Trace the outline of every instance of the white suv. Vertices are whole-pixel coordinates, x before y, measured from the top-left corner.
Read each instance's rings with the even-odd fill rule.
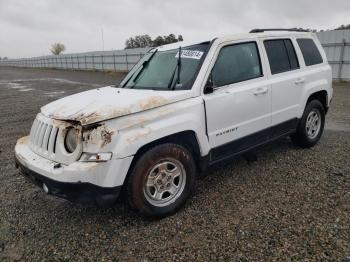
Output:
[[[178,43],[155,48],[146,54],[129,73],[119,86],[110,86],[96,89],[69,96],[42,107],[34,122],[29,136],[19,139],[15,148],[16,162],[23,174],[43,188],[47,193],[78,202],[92,202],[102,205],[114,204],[120,192],[124,193],[131,207],[147,216],[166,216],[178,210],[190,195],[196,179],[196,174],[208,166],[252,150],[276,139],[290,135],[293,143],[302,147],[310,147],[316,144],[322,135],[327,111],[332,97],[332,73],[324,52],[315,35],[307,32],[275,31],[254,30],[254,33],[230,36],[197,43]]]

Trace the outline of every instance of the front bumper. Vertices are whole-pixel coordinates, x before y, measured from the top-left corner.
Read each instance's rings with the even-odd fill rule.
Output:
[[[121,190],[123,183],[132,160],[132,157],[121,159],[115,159],[105,162],[98,163],[94,162],[78,162],[68,165],[62,165],[50,160],[44,158],[32,152],[27,143],[27,136],[18,140],[15,149],[15,158],[16,166],[20,168],[22,174],[43,189],[44,183],[48,189],[48,193],[58,197],[66,199],[70,201],[86,204],[96,204],[102,206],[108,206],[115,203]]]
[[[22,175],[41,188],[45,185],[48,190],[47,193],[73,202],[85,204],[96,204],[100,206],[109,206],[113,205],[116,201],[118,197],[121,190],[121,186],[110,188],[105,188],[101,187],[88,183],[76,182],[78,183],[61,182],[50,179],[35,172],[22,165],[15,155],[16,168],[17,167],[21,170]]]

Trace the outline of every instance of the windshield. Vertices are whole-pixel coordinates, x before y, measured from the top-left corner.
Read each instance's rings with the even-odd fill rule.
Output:
[[[201,44],[164,51],[155,51],[148,53],[140,60],[126,77],[121,84],[122,87],[127,88],[143,89],[166,90],[179,90],[190,89],[195,77],[201,62],[208,47],[208,43]]]

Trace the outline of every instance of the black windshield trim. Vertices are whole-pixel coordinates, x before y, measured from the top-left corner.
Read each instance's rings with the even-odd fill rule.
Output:
[[[199,45],[204,44],[208,44],[207,48],[204,52],[203,56],[199,63],[196,71],[193,76],[192,80],[190,80],[188,86],[190,86],[190,88],[182,89],[175,89],[178,90],[191,90],[195,81],[196,80],[199,73],[205,60],[210,49],[214,42],[217,38],[214,38],[213,40],[200,43],[201,44],[196,44]]]

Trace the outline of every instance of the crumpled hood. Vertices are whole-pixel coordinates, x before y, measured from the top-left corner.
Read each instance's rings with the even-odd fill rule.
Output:
[[[83,125],[89,124],[126,115],[154,108],[179,101],[190,97],[190,90],[180,91],[162,91],[146,90],[117,88],[108,86],[106,87],[100,88],[79,93],[60,99],[46,105],[41,108],[41,113],[47,117],[59,120],[69,120],[78,121]]]

